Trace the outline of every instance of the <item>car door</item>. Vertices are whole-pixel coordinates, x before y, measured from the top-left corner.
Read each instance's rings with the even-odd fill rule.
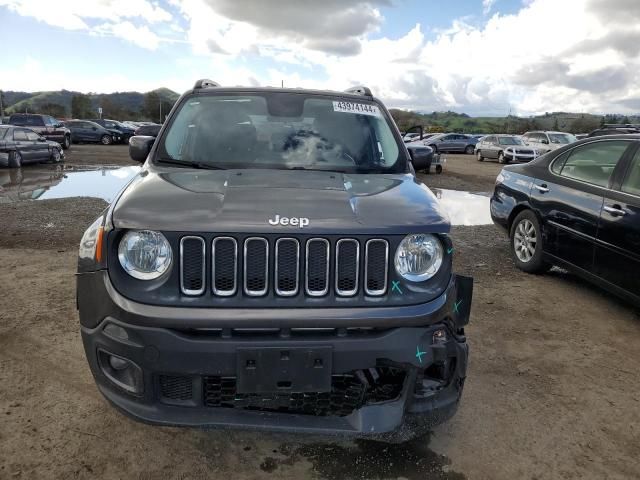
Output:
[[[36,133],[32,131],[27,131],[27,140],[31,142],[33,155],[32,153],[31,161],[36,162],[46,161],[50,159],[49,148],[47,141],[42,137]]]
[[[614,140],[610,141],[598,140],[570,149],[554,159],[549,169],[541,173],[534,182],[531,193],[532,206],[538,211],[542,220],[546,253],[565,261],[588,272],[592,272],[596,239],[602,206],[616,166],[632,142],[624,140]]]
[[[491,136],[486,138],[485,142],[486,148],[486,156],[483,149],[483,155],[489,158],[497,158],[498,154],[498,140],[496,136]]]
[[[624,167],[620,169],[619,181],[615,182],[612,189],[605,196],[598,230],[595,260],[595,270],[597,275],[627,292],[640,298],[640,149],[636,143],[633,151],[627,153],[627,157]]]
[[[23,162],[27,163],[31,161],[34,155],[34,147],[33,142],[29,141],[27,134],[28,130],[21,128],[15,128],[13,132],[13,139],[16,144],[16,149],[20,154],[22,158]]]
[[[454,147],[455,141],[455,135],[451,134],[447,135],[445,135],[437,145],[439,150],[447,151],[451,151]]]

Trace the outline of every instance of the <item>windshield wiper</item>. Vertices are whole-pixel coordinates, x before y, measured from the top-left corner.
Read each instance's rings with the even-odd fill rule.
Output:
[[[185,167],[189,167],[198,169],[221,170],[226,170],[226,168],[202,162],[173,160],[173,159],[164,157],[156,160],[157,163],[167,164],[180,166]]]

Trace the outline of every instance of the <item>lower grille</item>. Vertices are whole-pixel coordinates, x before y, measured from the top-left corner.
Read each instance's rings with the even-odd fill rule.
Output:
[[[172,400],[187,401],[192,399],[193,395],[193,381],[192,377],[184,376],[177,376],[161,375],[159,378],[161,398]]]
[[[331,392],[309,392],[303,393],[295,392],[277,393],[237,394],[235,377],[208,376],[203,378],[204,405],[208,407],[230,408],[321,416],[346,416],[368,404],[394,400],[400,396],[405,378],[405,372],[399,369],[390,367],[379,367],[370,369],[354,371],[346,374],[332,375]]]

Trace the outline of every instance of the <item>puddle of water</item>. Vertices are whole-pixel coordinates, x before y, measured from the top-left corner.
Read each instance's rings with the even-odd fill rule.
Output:
[[[452,225],[463,225],[467,226],[492,224],[490,212],[490,193],[475,193],[462,191],[432,188],[431,189],[449,215]]]
[[[9,203],[27,200],[39,200],[85,196],[97,198],[110,202],[125,184],[140,170],[140,166],[128,166],[124,167],[112,166],[93,167],[89,166],[57,166],[28,167],[17,169],[0,169],[0,203]]]

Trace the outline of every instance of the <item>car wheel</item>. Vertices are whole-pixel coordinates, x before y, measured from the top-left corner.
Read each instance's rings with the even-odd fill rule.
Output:
[[[429,146],[433,151],[434,154],[438,153],[438,149],[436,145],[432,144],[433,145],[429,145]]]
[[[522,270],[529,273],[541,273],[548,270],[549,266],[543,259],[543,239],[539,221],[534,212],[530,210],[524,210],[518,214],[513,222],[510,233],[511,247],[512,254],[517,267]]]
[[[443,170],[443,169],[442,165],[437,165],[435,169],[436,173],[437,174],[441,174]]]
[[[65,150],[69,149],[71,145],[71,141],[70,136],[66,135],[65,134],[64,140],[62,144],[62,148]]]
[[[474,145],[469,145],[467,146],[466,146],[464,151],[465,153],[466,154],[471,155],[473,154],[475,149]]]
[[[60,162],[62,157],[61,154],[60,150],[59,150],[56,148],[54,148],[51,156],[51,160],[56,163],[58,163]]]
[[[498,157],[498,163],[502,164],[506,163],[505,157],[503,152],[499,152]]]
[[[477,153],[477,161],[483,162],[484,158],[482,155],[481,150],[478,150]]]
[[[104,145],[109,145],[113,143],[113,139],[112,136],[104,134],[101,138],[101,143]]]
[[[22,157],[20,153],[21,152],[15,151],[10,153],[9,160],[9,167],[12,168],[20,168],[22,165]]]

